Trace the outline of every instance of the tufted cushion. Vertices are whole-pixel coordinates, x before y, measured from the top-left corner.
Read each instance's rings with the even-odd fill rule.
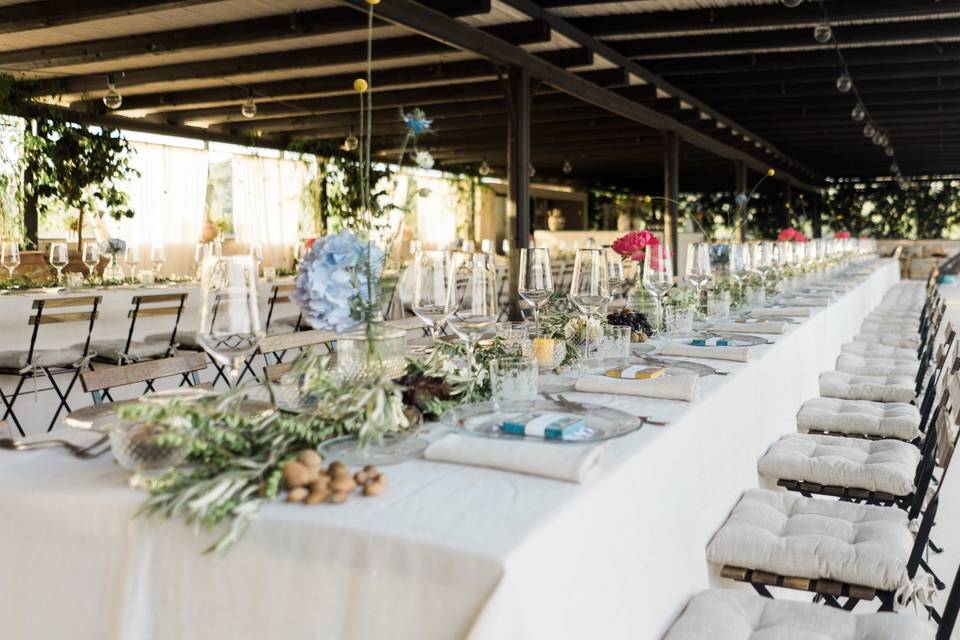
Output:
[[[920,339],[914,331],[911,335],[898,332],[877,331],[875,334],[868,331],[863,331],[854,337],[854,341],[872,344],[877,344],[896,347],[917,349],[920,344]]]
[[[881,402],[899,402],[910,403],[916,396],[915,380],[908,376],[862,376],[836,371],[829,371],[821,374],[819,380],[820,396],[853,400],[865,400]]]
[[[73,347],[64,349],[34,349],[32,363],[39,367],[71,367],[81,360],[83,353],[82,348],[78,349]],[[12,372],[18,372],[28,365],[28,351],[0,351],[0,370]]]
[[[916,358],[909,359],[883,358],[867,358],[851,354],[842,354],[836,360],[836,370],[841,372],[865,376],[907,376],[915,378],[918,372],[919,364]]]
[[[889,612],[879,613],[854,614],[813,603],[768,599],[745,590],[711,589],[695,595],[663,640],[933,640],[937,629],[932,623],[915,616]]]
[[[132,341],[126,353],[132,360],[139,361],[165,357],[167,353],[167,342],[170,338],[168,333],[166,342]],[[90,352],[96,355],[97,360],[116,363],[120,361],[126,346],[126,339],[94,341],[90,343]],[[82,344],[74,347],[82,349]]]
[[[813,398],[803,404],[797,416],[797,428],[802,432],[813,430],[856,435],[867,435],[896,438],[909,441],[920,436],[920,415],[917,406],[904,403],[884,403],[826,398]]]
[[[787,576],[814,579],[826,579],[891,591],[908,582],[907,563],[913,544],[906,513],[899,509],[803,497],[791,492],[752,489],[747,491],[707,547],[707,560],[713,563],[765,571]]]
[[[861,326],[861,333],[869,334],[888,333],[901,334],[904,336],[914,336],[919,333],[919,323],[913,320],[887,319],[878,320],[872,319],[865,319]]]
[[[178,331],[175,342],[178,350],[188,350],[199,351],[203,349],[196,340],[196,332],[192,331]],[[170,332],[147,335],[145,339],[146,342],[159,342],[165,344],[169,344],[170,336]]]
[[[826,435],[802,434],[788,434],[775,443],[758,462],[758,473],[769,478],[815,482],[820,484],[884,492],[904,497],[914,491],[914,478],[920,457],[920,450],[912,444],[898,440],[869,440]]]
[[[868,314],[864,320],[887,321],[894,321],[894,320],[906,322],[912,320],[919,324],[921,313],[921,309],[876,309]]]
[[[876,358],[885,359],[910,360],[908,359],[919,360],[916,349],[884,345],[857,341],[845,343],[841,348],[841,352],[845,354],[856,355],[862,357],[871,359]]]

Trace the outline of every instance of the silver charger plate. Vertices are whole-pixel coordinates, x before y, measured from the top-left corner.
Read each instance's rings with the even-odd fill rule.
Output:
[[[601,441],[623,436],[639,430],[643,423],[639,418],[613,408],[598,405],[594,406],[586,406],[581,410],[574,409],[569,406],[543,399],[537,399],[532,408],[515,411],[501,411],[496,409],[492,401],[469,404],[456,407],[446,412],[441,418],[442,423],[466,434],[482,437],[522,441],[529,441],[553,444],[572,444]],[[574,414],[582,416],[586,424],[578,438],[567,440],[547,440],[540,438],[502,433],[499,426],[505,419],[530,412],[552,412]]]

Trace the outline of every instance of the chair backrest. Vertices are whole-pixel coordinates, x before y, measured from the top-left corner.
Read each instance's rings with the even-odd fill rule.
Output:
[[[279,381],[282,377],[285,374],[289,371],[293,364],[292,362],[284,362],[264,367],[264,376],[269,382],[273,383]]]
[[[288,304],[292,302],[290,294],[296,286],[292,283],[286,283],[284,284],[275,284],[271,289],[268,304],[268,310],[264,330],[268,331],[271,325],[276,304]],[[302,313],[298,318],[297,325],[297,329],[299,329]]]
[[[99,314],[99,307],[102,301],[102,296],[82,296],[80,297],[54,298],[42,298],[33,301],[32,306],[33,313],[28,319],[28,325],[33,326],[28,353],[27,363],[32,363],[40,326],[44,324],[60,324],[74,322],[88,322],[87,334],[84,343],[83,356],[87,355],[91,338],[93,326]],[[50,312],[49,309],[69,309],[63,312]]]
[[[957,334],[953,324],[949,322],[946,333],[946,340],[939,352],[929,377],[925,376],[928,368],[921,362],[918,374],[918,382],[922,384],[923,379],[927,378],[927,386],[919,407],[921,419],[921,430],[925,430],[929,425],[931,411],[946,382],[945,370],[953,368],[954,360],[950,359],[950,366],[948,367],[948,360],[954,352],[954,346],[957,341]]]
[[[174,317],[169,343],[170,347],[174,345],[180,321],[182,317],[188,293],[181,293],[137,295],[132,298],[131,307],[127,315],[130,321],[124,352],[129,352],[138,318],[143,317]]]
[[[960,568],[956,574],[947,599],[936,634],[936,640],[950,640],[960,611]]]
[[[102,392],[117,387],[149,381],[160,378],[193,373],[194,383],[198,381],[196,373],[207,368],[208,362],[204,353],[197,352],[189,354],[115,367],[84,371],[80,377],[84,391],[94,394],[94,400],[98,405],[102,399]]]
[[[336,332],[317,330],[309,330],[295,333],[264,337],[258,347],[258,353],[263,354],[275,353],[289,350],[324,344],[329,345],[337,339]]]

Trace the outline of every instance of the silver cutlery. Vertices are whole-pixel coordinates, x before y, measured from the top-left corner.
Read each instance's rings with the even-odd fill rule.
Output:
[[[77,457],[83,459],[95,458],[109,450],[109,446],[96,450],[109,440],[109,435],[103,435],[90,445],[80,446],[65,440],[53,439],[31,442],[20,442],[8,437],[0,438],[0,449],[23,451],[39,450],[49,448],[62,448],[67,450]]]
[[[592,408],[588,405],[569,400],[559,393],[555,394],[541,393],[545,398],[562,406],[570,410],[584,412],[588,411]],[[654,420],[647,416],[635,416],[645,423],[657,426],[666,426],[670,423],[666,421],[660,421]]]
[[[643,358],[647,363],[662,367],[675,367],[698,372],[701,375],[710,375],[712,374],[724,376],[730,373],[726,371],[721,371],[711,366],[695,362],[682,360],[665,359],[648,355]]]

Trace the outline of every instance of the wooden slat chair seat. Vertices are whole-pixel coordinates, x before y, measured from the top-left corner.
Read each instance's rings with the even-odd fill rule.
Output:
[[[22,351],[7,351],[0,353],[0,372],[19,378],[12,393],[7,394],[0,387],[0,398],[4,406],[3,420],[11,419],[22,436],[26,434],[13,408],[16,401],[22,394],[25,382],[29,379],[44,376],[50,383],[50,389],[42,389],[34,392],[53,390],[60,400],[47,430],[52,430],[63,410],[70,411],[69,396],[80,375],[89,365],[90,347],[92,331],[99,314],[99,308],[102,301],[101,296],[84,296],[80,297],[48,298],[34,300],[32,306],[33,314],[29,316],[27,324],[33,327],[28,348]],[[37,341],[40,327],[45,324],[86,323],[86,337],[84,341],[68,349],[37,349]],[[69,375],[69,382],[62,388],[54,376]],[[52,309],[65,311],[48,311]]]
[[[136,295],[131,300],[131,307],[126,315],[130,321],[126,337],[121,339],[96,340],[91,343],[91,350],[95,355],[96,361],[119,365],[170,356],[175,352],[177,332],[188,294],[183,293]],[[145,336],[143,340],[135,339],[137,324],[141,318],[172,318],[172,326],[170,330]]]
[[[201,386],[198,373],[207,369],[208,363],[206,356],[201,353],[191,353],[151,361],[85,371],[80,377],[83,390],[90,393],[96,406],[109,399],[109,391],[116,388],[179,375],[184,378],[189,386]]]
[[[301,350],[307,348],[324,347],[329,354],[334,352],[333,344],[337,338],[337,334],[331,331],[309,330],[286,335],[273,336],[262,339],[258,347],[257,353],[263,355],[266,363],[266,356],[295,349]],[[271,382],[279,380],[291,367],[292,363],[278,362],[272,365],[268,364],[264,368],[264,377]],[[410,319],[405,319],[393,322],[404,322]]]

